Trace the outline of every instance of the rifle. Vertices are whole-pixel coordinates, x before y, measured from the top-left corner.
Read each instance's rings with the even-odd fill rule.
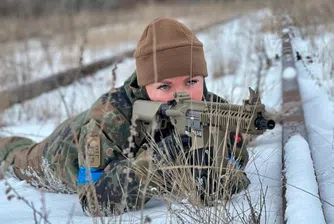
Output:
[[[138,100],[134,102],[133,111],[133,119],[142,121],[145,131],[153,131],[158,127],[165,127],[168,121],[175,127],[177,133],[181,135],[187,135],[195,140],[191,148],[200,148],[212,145],[212,143],[216,144],[220,144],[219,140],[226,139],[227,133],[234,133],[234,139],[239,133],[253,135],[260,135],[268,129],[273,129],[276,121],[266,118],[265,105],[261,103],[257,93],[249,87],[250,95],[248,100],[243,100],[243,105],[238,105],[226,103],[198,101],[192,100],[187,92],[176,92],[173,100],[166,103],[143,100]]]

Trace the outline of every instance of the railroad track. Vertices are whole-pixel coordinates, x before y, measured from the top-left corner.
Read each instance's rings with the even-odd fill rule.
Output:
[[[314,200],[319,202],[318,211],[319,223],[325,223],[326,219],[323,208],[323,204],[328,202],[322,199],[319,190],[319,186],[312,156],[312,152],[309,146],[307,147],[308,151],[305,155],[309,154],[309,163],[305,162],[305,164],[298,164],[302,167],[307,167],[311,172],[311,176],[314,177],[312,181],[317,186],[317,192],[308,192],[302,188],[298,188],[290,183],[294,182],[290,179],[292,171],[293,173],[291,166],[287,165],[287,161],[291,156],[290,147],[289,149],[285,147],[291,137],[295,135],[300,135],[308,144],[308,130],[305,124],[305,119],[302,105],[301,93],[299,88],[298,79],[299,71],[296,65],[294,50],[292,40],[295,36],[295,31],[290,25],[290,21],[285,19],[283,23],[284,27],[282,31],[282,85],[283,107],[283,111],[291,110],[292,112],[282,118],[282,143],[283,147],[282,158],[282,203],[283,219],[284,223],[288,222],[293,223],[293,218],[288,210],[289,204],[293,203],[291,199],[291,192],[295,190],[304,191],[304,193],[313,196]],[[303,200],[303,199],[294,194],[295,200]]]

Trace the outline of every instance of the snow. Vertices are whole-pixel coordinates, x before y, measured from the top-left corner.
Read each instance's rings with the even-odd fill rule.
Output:
[[[267,131],[253,142],[254,146],[249,146],[248,149],[250,157],[250,161],[246,167],[245,171],[251,182],[247,191],[233,197],[229,204],[229,211],[231,216],[237,216],[244,213],[248,219],[250,215],[249,208],[253,207],[256,211],[260,211],[264,196],[266,202],[260,219],[261,223],[282,223],[282,194],[281,187],[282,147],[281,141],[282,137],[282,128],[278,123],[273,131]],[[280,80],[281,67],[280,63],[273,65],[264,77],[262,81],[263,89],[261,96],[261,100],[266,106],[266,110],[272,112],[281,110],[282,100]],[[254,73],[238,74],[233,81],[234,87],[230,83],[229,88],[235,88],[239,91],[233,91],[235,97],[238,99],[246,93],[244,85],[245,79],[255,79]],[[246,193],[251,199],[251,207],[246,198]],[[219,94],[230,89],[224,89],[217,92]],[[226,77],[225,83],[233,78],[231,77]],[[234,223],[242,223],[242,220],[238,219]]]
[[[286,194],[287,206],[285,216],[287,223],[296,223],[311,224],[316,223],[320,224],[325,222],[322,205],[319,199],[317,181],[315,176],[313,164],[308,143],[301,135],[297,134],[290,138],[284,147],[285,152],[284,157],[286,183]]]
[[[282,31],[283,34],[289,33],[290,29],[289,31],[289,28],[283,28]]]
[[[96,222],[101,218],[94,218],[86,216],[82,211],[82,210],[76,195],[71,195],[52,193],[42,193],[33,188],[24,181],[19,181],[13,178],[9,178],[9,184],[15,188],[24,198],[30,202],[32,202],[37,211],[43,211],[42,207],[44,207],[48,218],[47,220],[51,223],[65,223],[69,220],[73,223],[92,223],[94,219]],[[15,198],[10,201],[6,200],[7,196],[5,194],[5,188],[3,183],[0,184],[0,196],[1,200],[0,207],[0,223],[13,224],[33,223],[33,211],[22,201]],[[166,208],[159,200],[152,200],[145,205],[145,212],[144,217],[147,216],[154,220],[154,223],[161,223],[166,221],[166,215],[167,213]],[[130,212],[121,216],[107,217],[103,218],[105,223],[112,223],[119,222],[121,218],[123,223],[136,223],[140,220],[141,214],[140,212]],[[45,207],[42,203],[44,197]]]
[[[3,119],[8,123],[12,125],[21,125],[22,121],[32,123],[49,116],[56,125],[60,123],[70,116],[77,114],[85,110],[89,109],[92,104],[103,94],[109,91],[112,85],[119,86],[131,75],[135,68],[134,59],[127,59],[117,65],[116,75],[117,74],[115,83],[113,82],[112,71],[115,67],[111,67],[98,71],[95,76],[85,78],[85,79],[75,82],[70,86],[59,88],[36,98],[28,101],[22,104],[17,104],[7,110],[3,114]]]
[[[288,67],[284,69],[283,74],[283,78],[286,79],[292,79],[296,77],[296,72],[295,68],[292,67]]]
[[[320,36],[315,37],[313,41],[309,40],[304,40],[297,36],[293,41],[294,51],[299,51],[303,57],[303,61],[298,61],[296,65],[299,76],[298,81],[300,88],[307,132],[316,174],[319,186],[320,197],[330,203],[323,203],[324,214],[327,223],[334,223],[334,193],[333,189],[334,177],[334,170],[333,166],[334,156],[333,144],[334,140],[334,105],[333,96],[331,91],[334,87],[333,77],[333,72],[327,69],[332,65],[333,53],[330,46],[326,44],[333,40],[333,34],[324,34]],[[311,56],[314,63],[309,63],[306,56]],[[312,43],[316,42],[315,47],[312,47]]]
[[[1,128],[0,136],[3,137],[8,137],[14,135],[24,136],[29,138],[36,142],[41,141],[49,135],[56,127],[55,122],[51,120],[47,120],[49,121],[43,122],[33,121],[27,122],[17,125],[6,127],[2,129]]]
[[[83,36],[79,37],[68,37],[63,40],[59,40],[56,36],[54,39],[32,39],[22,42],[13,42],[4,47],[6,50],[6,54],[1,56],[4,60],[0,60],[0,72],[9,75],[15,73],[18,80],[12,83],[7,81],[5,86],[0,86],[0,91],[13,88],[24,83],[32,82],[42,78],[45,78],[51,75],[74,67],[78,67],[81,63],[84,65],[98,60],[113,56],[121,52],[135,48],[136,43],[127,41],[122,42],[115,46],[110,44],[107,45],[102,48],[98,48],[85,46],[81,46],[83,42]],[[84,47],[82,58],[82,62],[78,61],[81,56],[81,47]],[[67,40],[77,44],[61,43]],[[109,32],[117,27],[108,26],[112,28]],[[13,64],[17,65],[19,66],[13,66]]]

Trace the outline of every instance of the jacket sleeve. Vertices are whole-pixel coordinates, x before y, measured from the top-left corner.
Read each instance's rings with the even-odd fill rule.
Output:
[[[131,128],[129,123],[120,112],[115,109],[105,113],[101,119],[93,116],[83,125],[80,132],[78,156],[79,156],[79,168],[83,166],[98,169],[103,170],[107,165],[111,161],[115,159],[124,159],[123,152],[124,149],[128,148],[129,145],[128,138],[130,135],[129,129]]]
[[[80,147],[79,156],[78,193],[80,202],[84,211],[90,215],[95,216],[101,215],[108,216],[117,213],[121,213],[126,210],[135,209],[139,207],[149,199],[149,195],[142,196],[142,176],[138,175],[133,166],[133,161],[128,160],[125,154],[129,147],[130,125],[129,121],[115,108],[108,108],[108,113],[103,113],[104,106],[100,108],[95,108],[91,112],[91,119],[81,128],[79,142]]]

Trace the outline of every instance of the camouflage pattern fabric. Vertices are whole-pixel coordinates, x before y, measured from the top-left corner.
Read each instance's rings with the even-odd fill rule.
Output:
[[[79,185],[79,196],[83,209],[93,216],[108,216],[116,214],[121,214],[126,211],[140,209],[150,198],[149,189],[146,191],[142,190],[145,188],[145,183],[137,175],[130,162],[126,160],[114,160],[105,168],[101,177],[95,184],[90,183],[85,185]],[[121,193],[126,191],[126,194]]]
[[[56,192],[67,193],[77,193],[84,211],[93,216],[117,214],[133,209],[137,209],[152,197],[150,191],[144,193],[143,189],[154,189],[154,184],[146,179],[147,169],[153,159],[144,152],[148,151],[143,147],[143,142],[136,141],[129,143],[131,131],[132,104],[136,99],[150,100],[144,88],[138,86],[135,72],[125,82],[123,86],[103,95],[94,103],[90,109],[68,119],[58,126],[50,136],[40,143],[35,143],[28,139],[17,137],[0,139],[0,162],[5,161],[5,167],[12,165],[17,177],[27,181],[37,187]],[[83,184],[78,184],[78,176],[82,167],[94,168],[102,174],[95,183],[90,182]],[[208,92],[205,85],[204,92],[205,100],[226,102],[217,96]],[[243,162],[245,166],[248,161],[248,154],[246,148],[241,148],[243,157],[247,159]],[[87,171],[87,179],[92,174]],[[126,195],[122,194],[126,185]]]

